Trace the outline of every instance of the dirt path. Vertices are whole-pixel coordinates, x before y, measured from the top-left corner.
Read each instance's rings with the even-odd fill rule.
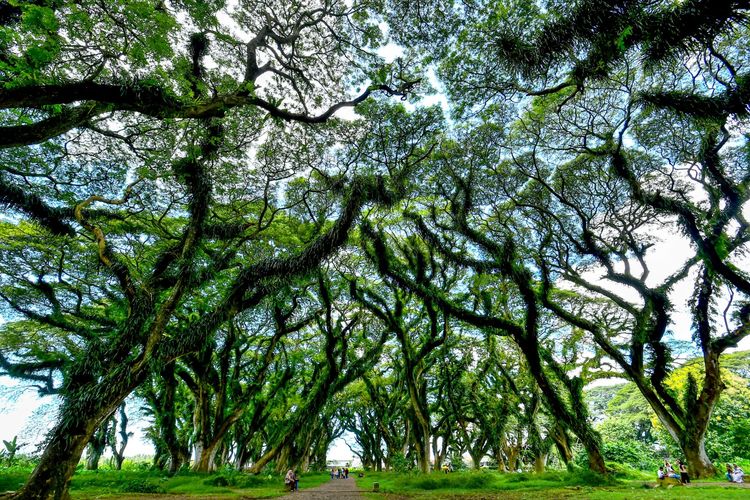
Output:
[[[315,488],[306,489],[291,493],[281,498],[281,500],[330,500],[363,500],[360,491],[357,487],[354,479],[350,477],[349,479],[333,479]]]

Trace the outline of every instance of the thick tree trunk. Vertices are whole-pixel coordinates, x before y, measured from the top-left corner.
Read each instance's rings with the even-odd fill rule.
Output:
[[[516,340],[526,359],[531,373],[537,383],[541,392],[554,415],[580,439],[588,456],[588,463],[590,470],[602,474],[606,474],[606,467],[601,451],[601,446],[598,434],[594,431],[589,422],[570,412],[557,390],[550,382],[544,371],[537,344],[519,336]]]
[[[72,411],[70,406],[63,406],[59,422],[50,433],[51,437],[39,462],[24,486],[16,495],[16,499],[43,500],[51,499],[61,500],[70,498],[68,491],[70,481],[83,452],[92,435],[97,428],[112,412],[117,405],[127,394],[123,394],[120,399],[113,404],[90,409],[87,415],[79,411]]]
[[[716,470],[706,453],[705,448],[705,433],[694,433],[696,434],[686,436],[682,443],[682,450],[687,461],[688,469],[691,478],[706,478],[715,476]]]
[[[534,462],[534,469],[535,473],[543,473],[545,470],[547,458],[547,454],[543,453],[536,456]]]
[[[184,463],[189,462],[189,450],[180,444],[177,434],[177,420],[175,414],[175,403],[176,391],[178,383],[175,377],[175,365],[172,361],[162,369],[161,374],[164,385],[161,400],[155,403],[161,410],[160,429],[161,437],[165,444],[169,457],[169,474],[173,475],[177,473]]]
[[[145,378],[146,372],[142,371],[136,374],[126,371],[126,373],[116,373],[97,384],[80,388],[75,391],[77,397],[67,399],[63,404],[58,422],[49,434],[50,438],[38,464],[21,490],[17,493],[15,498],[27,500],[69,499],[68,490],[71,478],[86,446],[97,427],[116,410],[122,402]],[[84,397],[88,395],[96,395],[96,397]]]
[[[570,465],[573,458],[573,454],[568,435],[564,428],[558,423],[555,424],[550,435],[552,437],[561,459],[566,466]]]
[[[516,446],[512,446],[509,450],[507,454],[508,458],[508,466],[510,472],[515,472],[518,468],[518,459],[520,451],[520,447]]]
[[[442,466],[443,458],[442,454],[438,451],[438,438],[437,434],[432,436],[432,452],[434,459],[434,467],[436,471],[440,471]]]
[[[421,472],[424,473],[430,473],[429,448],[425,444],[426,439],[420,435],[423,431],[415,434],[415,450],[417,454],[418,465]]]
[[[86,470],[98,470],[99,461],[106,447],[108,431],[105,427],[107,427],[108,422],[104,426],[100,426],[92,436],[86,449]]]
[[[498,472],[502,473],[506,473],[507,472],[505,463],[503,458],[502,455],[496,455],[497,467]]]
[[[81,426],[79,434],[67,435],[53,431],[52,439],[46,447],[39,463],[24,486],[14,498],[26,500],[45,500],[49,499],[60,500],[66,500],[70,498],[68,491],[70,481],[83,451],[91,434],[99,422],[94,421],[87,425]],[[86,432],[87,427],[91,428],[90,432]]]
[[[207,473],[214,470],[215,460],[216,455],[219,448],[219,441],[216,441],[200,447],[196,446],[196,451],[197,457],[191,469],[197,472]]]

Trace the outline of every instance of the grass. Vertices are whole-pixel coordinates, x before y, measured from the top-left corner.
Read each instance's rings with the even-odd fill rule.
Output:
[[[163,472],[143,470],[124,470],[120,471],[103,469],[98,471],[78,471],[73,478],[71,486],[71,495],[73,499],[107,498],[149,498],[144,494],[207,496],[230,499],[241,498],[271,498],[285,495],[283,479],[283,475],[256,476],[228,471],[208,475],[189,472],[182,472],[172,477],[166,476]],[[21,487],[31,472],[31,468],[0,468],[0,492],[16,490]],[[329,480],[329,473],[307,473],[300,475],[300,489],[312,488]]]
[[[380,493],[365,493],[366,497],[373,500],[393,500],[406,498],[484,500],[501,497],[513,500],[536,500],[557,499],[626,500],[677,499],[697,500],[750,498],[750,490],[720,482],[702,481],[691,487],[653,488],[655,481],[651,474],[612,464],[612,474],[607,478],[585,471],[550,471],[543,474],[502,474],[487,470],[425,475],[369,472],[357,480],[358,486],[366,492],[372,492],[374,482],[380,483]],[[143,498],[164,498],[166,494],[224,499],[278,497],[285,495],[282,475],[256,476],[228,471],[208,475],[184,471],[173,477],[167,477],[164,473],[142,469],[127,470],[78,471],[73,479],[71,493],[74,500],[126,498],[132,500]],[[0,492],[19,489],[31,471],[31,467],[0,468]],[[303,490],[329,481],[329,473],[301,474],[300,486]]]
[[[708,482],[689,487],[675,487],[670,489],[652,488],[655,482],[650,474],[621,467],[608,478],[582,471],[570,472],[549,472],[542,474],[500,474],[493,471],[476,471],[445,474],[436,473],[429,476],[389,473],[369,473],[356,481],[368,499],[389,500],[406,498],[483,500],[493,498],[524,499],[533,500],[567,498],[600,500],[608,499],[636,500],[657,499],[737,499],[750,497],[750,490],[726,484]],[[374,482],[379,482],[380,493],[372,493]]]

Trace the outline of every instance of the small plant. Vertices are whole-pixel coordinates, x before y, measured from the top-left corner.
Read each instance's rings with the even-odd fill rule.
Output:
[[[5,450],[3,450],[3,454],[6,458],[6,466],[11,467],[15,460],[15,456],[18,450],[25,445],[17,443],[17,436],[14,436],[12,441],[3,440]]]

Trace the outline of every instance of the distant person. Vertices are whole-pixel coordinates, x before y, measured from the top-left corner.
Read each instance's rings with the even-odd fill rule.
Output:
[[[669,461],[665,461],[665,464],[664,469],[667,476],[676,479],[680,479],[680,475],[676,473]]]
[[[734,468],[733,469],[733,481],[736,483],[743,483],[744,479],[744,472],[742,468],[738,465],[737,464],[733,464]]]
[[[442,471],[445,473],[443,474],[448,474],[449,472],[449,467],[447,463],[444,463],[442,466]]]
[[[727,463],[726,466],[726,473],[725,475],[728,481],[731,482],[733,481],[733,472],[734,472],[733,468],[731,464]]]
[[[285,477],[285,483],[290,489],[290,491],[298,491],[298,479],[293,469],[289,469]]]
[[[662,480],[666,478],[666,473],[664,469],[664,466],[660,466],[657,472],[657,476],[659,480]]]
[[[345,470],[344,471],[345,479],[348,479],[349,475],[349,468],[347,467],[343,469]]]
[[[688,475],[688,470],[685,463],[680,460],[678,461],[680,477],[682,484],[689,484],[690,482],[689,473]]]
[[[333,480],[335,476],[335,469],[333,468],[331,468],[330,472],[330,476],[331,480]]]

